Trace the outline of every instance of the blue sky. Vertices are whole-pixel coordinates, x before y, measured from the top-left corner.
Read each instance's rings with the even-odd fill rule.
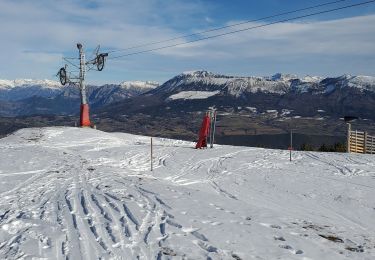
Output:
[[[76,42],[82,42],[89,52],[99,43],[104,50],[124,48],[140,44],[158,41],[226,25],[329,2],[318,0],[303,1],[299,0],[264,0],[260,1],[240,0],[225,1],[221,0],[88,0],[84,1],[72,0],[53,1],[49,0],[0,0],[0,53],[4,60],[0,64],[0,79],[30,78],[41,79],[45,78],[52,79],[63,63],[62,56],[77,57]],[[257,29],[214,39],[114,60],[108,60],[106,68],[101,72],[92,71],[87,76],[88,83],[116,83],[127,80],[153,80],[162,82],[184,71],[201,69],[224,74],[251,76],[271,75],[278,72],[302,75],[336,76],[344,74],[375,75],[375,2],[367,5],[337,12]],[[331,8],[363,2],[359,0],[347,0],[334,5],[296,14],[300,15]],[[261,25],[276,19],[269,19],[237,27],[240,28]],[[113,54],[123,54],[148,48],[148,47]],[[185,42],[190,39],[184,38],[170,43]],[[162,44],[150,47],[160,47]],[[287,18],[295,15],[280,17]]]

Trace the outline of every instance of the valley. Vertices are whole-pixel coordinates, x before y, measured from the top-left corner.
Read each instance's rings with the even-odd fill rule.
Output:
[[[299,78],[293,75],[276,74],[271,77],[243,77],[227,76],[204,71],[183,72],[161,85],[154,82],[125,82],[118,85],[88,86],[88,93],[92,120],[98,129],[110,132],[122,132],[195,141],[205,111],[211,107],[217,109],[218,115],[216,138],[217,143],[224,144],[286,149],[289,145],[289,133],[291,128],[295,134],[295,149],[299,149],[304,144],[310,144],[315,150],[324,144],[329,145],[345,142],[346,126],[342,118],[348,115],[360,117],[353,125],[353,129],[375,133],[373,106],[375,102],[375,81],[374,77],[344,75],[336,78],[308,77]],[[66,86],[38,81],[38,85],[23,85],[0,88],[1,99],[0,114],[1,135],[5,136],[15,130],[25,127],[58,126],[76,126],[78,121],[79,101],[79,92],[76,86]],[[28,89],[23,99],[21,98],[19,88]]]

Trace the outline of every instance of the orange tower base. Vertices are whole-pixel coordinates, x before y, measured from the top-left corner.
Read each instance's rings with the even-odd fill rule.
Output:
[[[88,104],[81,104],[80,111],[80,126],[83,127],[90,127],[91,125],[89,114],[89,108]]]

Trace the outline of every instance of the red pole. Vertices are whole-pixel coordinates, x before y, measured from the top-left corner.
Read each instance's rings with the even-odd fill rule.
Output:
[[[199,139],[196,145],[196,149],[201,148],[206,148],[207,146],[207,136],[209,133],[210,123],[210,119],[208,115],[206,114],[203,119],[202,125],[200,130],[199,133]]]
[[[89,105],[87,104],[81,104],[80,111],[80,126],[83,127],[90,127],[91,125],[89,114]]]

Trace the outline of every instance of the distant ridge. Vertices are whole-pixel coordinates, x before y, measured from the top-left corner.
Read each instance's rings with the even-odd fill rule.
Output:
[[[367,76],[355,76],[345,75],[334,78],[325,78],[317,76],[308,76],[299,78],[295,75],[278,73],[272,76],[259,77],[251,76],[248,77],[230,76],[218,74],[202,70],[204,71],[192,71],[184,72],[169,80],[151,92],[155,94],[175,94],[181,91],[219,91],[224,94],[225,93],[238,97],[245,93],[254,93],[258,92],[279,94],[281,95],[292,92],[297,93],[302,93],[309,92],[315,94],[322,94],[331,92],[335,89],[350,88],[355,88],[361,91],[368,91],[375,92],[375,77]]]
[[[100,86],[87,85],[90,107],[106,112],[111,115],[122,115],[126,113],[163,114],[170,112],[183,113],[189,111],[201,111],[213,106],[224,111],[236,111],[245,110],[250,107],[255,108],[258,113],[274,110],[281,114],[285,110],[291,110],[297,116],[316,116],[319,111],[325,111],[325,115],[339,118],[347,114],[356,115],[363,118],[375,118],[373,111],[373,105],[375,101],[375,77],[344,75],[337,77],[327,77],[311,76],[299,77],[295,75],[278,73],[271,76],[236,76],[224,75],[202,70],[183,72],[160,85],[156,82],[146,81],[125,81],[120,84],[108,84]],[[71,115],[76,113],[79,102],[79,89],[73,86],[61,86],[53,81],[37,81],[25,80],[9,81],[1,80],[0,85],[0,99],[2,103],[0,107],[0,115],[11,116],[39,114],[46,114]]]

